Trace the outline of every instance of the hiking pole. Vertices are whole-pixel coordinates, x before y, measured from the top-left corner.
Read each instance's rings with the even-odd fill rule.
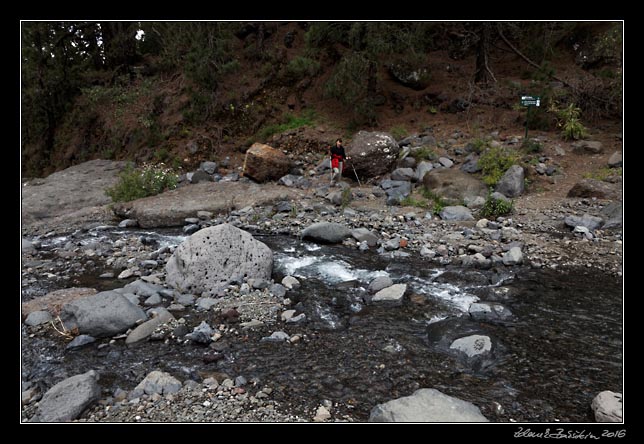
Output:
[[[357,173],[353,164],[353,162],[351,162],[352,168],[353,170],[360,187],[361,187],[361,183],[357,174]]]

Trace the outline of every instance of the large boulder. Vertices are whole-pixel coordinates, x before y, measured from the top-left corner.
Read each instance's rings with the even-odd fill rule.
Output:
[[[80,333],[98,337],[105,337],[114,335],[125,331],[141,320],[146,320],[145,312],[122,295],[114,291],[106,291],[76,300],[63,306],[60,317],[68,331],[77,328]]]
[[[608,199],[621,200],[622,189],[621,184],[615,184],[593,179],[583,179],[574,185],[568,192],[567,197],[591,198],[595,197],[599,199]]]
[[[602,229],[618,228],[622,226],[623,220],[623,208],[621,202],[613,202],[608,205],[602,209],[601,213],[605,217],[606,221],[603,226]]]
[[[525,187],[525,178],[524,169],[518,165],[512,165],[505,173],[496,185],[495,191],[499,192],[508,197],[517,197],[524,193]]]
[[[594,398],[591,404],[591,408],[594,412],[595,420],[598,422],[622,422],[623,418],[622,394],[609,391],[603,391]]]
[[[302,238],[314,241],[315,242],[332,244],[341,242],[346,238],[351,237],[351,230],[347,227],[341,224],[325,222],[319,222],[311,225],[304,229],[302,233]]]
[[[575,227],[580,226],[585,227],[592,231],[600,227],[604,223],[604,219],[586,213],[581,216],[577,216],[573,215],[567,216],[564,220],[564,224],[574,229]]]
[[[99,376],[93,369],[83,374],[73,376],[58,383],[46,392],[39,404],[38,409],[31,422],[65,422],[70,421],[76,418],[91,404],[100,398],[101,390],[98,382]]]
[[[148,228],[178,226],[184,226],[186,218],[196,217],[199,211],[207,211],[214,214],[231,212],[231,210],[270,204],[277,200],[284,200],[284,196],[295,198],[298,194],[288,188],[270,184],[257,184],[251,181],[245,182],[203,182],[189,186],[181,187],[156,195],[128,202],[115,203],[112,208],[116,215],[123,218],[136,219],[141,228]]]
[[[582,140],[573,143],[572,145],[574,153],[581,154],[587,153],[592,154],[600,154],[603,150],[603,144],[599,141],[590,141]]]
[[[485,197],[487,194],[487,189],[484,183],[468,174],[456,169],[436,169],[426,173],[423,178],[423,183],[426,189],[431,191],[434,194],[444,199],[446,203],[458,205],[467,198],[470,199],[478,197]]]
[[[244,175],[258,182],[265,182],[269,180],[277,180],[289,172],[291,165],[289,158],[282,152],[265,144],[255,143],[247,150],[244,162]]]
[[[151,395],[155,394],[162,395],[166,395],[176,393],[181,389],[182,383],[177,379],[168,373],[156,370],[149,373],[135,388],[129,395],[130,399],[138,398],[144,394]]]
[[[400,148],[393,136],[388,133],[382,132],[375,132],[359,131],[347,149],[347,155],[351,157],[351,161],[357,175],[362,179],[366,179],[381,176],[391,171],[397,159]]]
[[[410,396],[400,398],[380,404],[373,408],[370,415],[369,422],[488,422],[487,418],[482,415],[478,407],[473,404],[445,394],[435,389],[418,389]]]
[[[33,179],[21,186],[21,223],[25,226],[43,219],[60,216],[69,216],[77,218],[94,208],[112,203],[111,198],[105,193],[106,189],[115,185],[119,182],[119,175],[130,162],[122,161],[113,161],[97,159],[79,164],[54,173],[43,179]]]
[[[463,206],[458,205],[456,206],[448,206],[443,208],[440,213],[441,220],[452,221],[462,221],[475,220],[469,209]]]
[[[216,226],[205,228],[195,233],[178,246],[166,265],[166,283],[176,288],[182,293],[201,294],[205,296],[214,295],[218,293],[234,280],[240,281],[245,278],[270,279],[273,263],[273,254],[269,247],[257,240],[247,232],[228,224],[221,224]]]

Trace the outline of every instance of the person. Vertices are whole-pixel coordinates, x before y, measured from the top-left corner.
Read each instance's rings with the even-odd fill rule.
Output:
[[[332,184],[341,176],[344,169],[346,160],[351,159],[346,154],[345,149],[342,144],[342,139],[338,138],[336,141],[334,146],[330,147],[331,164],[332,172]]]

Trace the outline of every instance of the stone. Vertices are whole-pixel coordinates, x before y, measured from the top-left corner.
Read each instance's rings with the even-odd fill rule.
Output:
[[[568,192],[567,197],[573,197],[590,198],[594,197],[601,199],[622,200],[622,189],[621,184],[608,183],[594,179],[583,179],[575,184]]]
[[[264,322],[254,319],[253,320],[246,322],[244,322],[240,323],[241,328],[244,330],[252,329],[261,327],[265,325]]]
[[[67,350],[70,350],[82,347],[83,346],[94,342],[97,340],[93,337],[88,335],[77,335],[66,347]]]
[[[195,296],[191,294],[178,294],[176,298],[176,302],[181,305],[186,306],[190,306],[194,304],[195,300]]]
[[[179,392],[182,385],[180,381],[168,373],[156,370],[149,373],[130,393],[128,397],[130,399],[138,398],[145,394],[150,395],[157,394],[161,396]]]
[[[622,156],[622,152],[620,151],[615,151],[608,160],[608,166],[612,168],[615,168],[620,167],[623,165]]]
[[[201,163],[199,168],[203,171],[210,175],[212,175],[217,171],[218,167],[217,163],[209,161],[205,161]]]
[[[127,279],[133,276],[134,276],[135,269],[126,269],[119,274],[117,278],[120,279]]]
[[[160,285],[157,285],[149,283],[139,279],[130,283],[123,287],[124,292],[130,292],[142,297],[149,297],[157,294],[165,288]]]
[[[509,204],[512,203],[511,199],[510,199],[503,194],[495,191],[490,196],[491,199],[499,200],[504,201],[504,202]]]
[[[195,342],[203,344],[209,344],[212,340],[212,336],[214,332],[210,326],[204,321],[202,321],[199,326],[195,327],[192,333],[187,334],[185,337]]]
[[[571,215],[566,217],[564,221],[565,225],[569,227],[574,228],[578,226],[586,227],[588,230],[592,231],[600,227],[605,222],[602,218],[594,216],[587,214],[580,216]]]
[[[322,422],[326,420],[331,418],[331,414],[325,406],[319,406],[313,419],[314,422]]]
[[[287,289],[281,284],[275,283],[277,284],[272,284],[269,288],[269,292],[274,296],[281,298],[285,297]]]
[[[501,193],[508,197],[517,197],[524,193],[525,187],[525,176],[524,169],[518,165],[512,165],[504,174],[497,184],[495,190],[496,191]]]
[[[371,293],[376,293],[382,289],[390,287],[394,284],[392,280],[389,276],[378,276],[369,283],[368,290]]]
[[[291,337],[286,333],[282,331],[277,331],[272,333],[269,337],[263,337],[260,341],[267,342],[279,342],[288,341]]]
[[[119,228],[138,227],[138,221],[134,219],[123,219],[118,225]]]
[[[623,411],[622,394],[609,391],[602,391],[592,401],[591,408],[594,413],[595,419],[598,422],[606,423],[611,422],[623,422]]]
[[[411,168],[396,168],[391,174],[391,180],[396,181],[411,181],[415,176],[414,170]]]
[[[436,252],[433,250],[428,246],[423,246],[420,251],[420,253],[421,257],[426,258],[432,258],[436,256]]]
[[[35,311],[30,313],[27,317],[24,322],[27,325],[31,326],[35,326],[48,323],[52,321],[53,319],[50,313],[47,311],[39,310],[41,311]]]
[[[471,335],[460,338],[452,342],[449,348],[465,353],[469,359],[471,358],[491,352],[492,344],[490,339],[488,336],[480,335]]]
[[[573,143],[572,145],[574,153],[581,154],[587,153],[592,154],[600,154],[603,150],[603,144],[598,141],[592,141],[582,140]]]
[[[481,172],[481,168],[478,163],[479,159],[479,156],[473,153],[471,153],[465,158],[465,162],[463,164],[460,168],[461,171],[471,174]]]
[[[214,180],[213,176],[209,174],[202,170],[196,170],[198,171],[194,172],[190,178],[190,183],[195,184],[202,182],[210,182],[214,181]]]
[[[306,320],[306,316],[304,313],[300,313],[299,315],[291,317],[291,318],[286,320],[286,323],[294,323],[292,324],[300,323]]]
[[[328,222],[321,222],[310,225],[302,231],[302,238],[306,240],[306,239],[321,243],[327,243],[331,244],[340,242],[351,235],[351,230],[347,227],[341,224]]]
[[[93,369],[83,374],[73,376],[58,383],[49,389],[44,395],[39,403],[37,412],[32,419],[32,422],[66,422],[77,418],[86,408],[99,399],[101,392],[98,382],[99,376]]]
[[[269,247],[257,240],[249,233],[229,224],[221,224],[216,226],[204,228],[181,243],[167,262],[166,269],[167,274],[166,283],[181,292],[198,293],[213,295],[224,289],[234,280],[255,278],[270,279],[273,265],[273,254]]]
[[[147,298],[143,303],[143,305],[148,306],[152,306],[157,305],[162,303],[162,300],[159,294],[155,294]]]
[[[96,289],[90,288],[83,288],[73,287],[54,291],[49,293],[41,297],[35,298],[21,304],[21,311],[23,316],[28,316],[32,311],[45,310],[55,314],[59,313],[61,306],[74,300],[97,293]]]
[[[284,277],[281,282],[288,290],[291,290],[296,289],[300,287],[300,282],[294,277],[289,275]]]
[[[418,164],[416,168],[414,181],[418,182],[422,182],[425,175],[433,169],[433,166],[431,162],[423,161]]]
[[[398,157],[400,147],[392,135],[384,132],[375,132],[359,131],[353,138],[351,143],[346,150],[348,156],[352,158],[352,166],[359,178],[362,180],[384,175],[392,169]]]
[[[513,317],[512,312],[506,307],[498,303],[490,302],[479,302],[470,304],[469,315],[476,321],[494,322],[499,321],[507,321]]]
[[[201,297],[196,300],[196,304],[195,304],[197,309],[206,311],[210,309],[211,307],[217,303],[217,300],[213,298],[207,297]]]
[[[162,307],[154,309],[155,316],[147,321],[137,326],[127,337],[125,341],[126,345],[134,344],[150,337],[156,328],[175,319],[173,315],[166,309]]]
[[[468,208],[458,205],[460,206],[448,206],[443,208],[440,213],[441,220],[452,221],[460,221],[475,220],[471,212]]]
[[[601,214],[605,217],[606,221],[602,227],[604,229],[608,229],[621,227],[623,222],[623,208],[621,202],[613,202],[608,205],[602,209]]]
[[[148,318],[141,308],[133,304],[122,295],[114,291],[104,291],[91,296],[85,297],[64,305],[61,314],[61,319],[68,330],[78,328],[80,333],[98,337],[111,336],[123,332],[141,320]]]
[[[502,258],[503,264],[509,266],[518,265],[523,263],[523,253],[519,247],[514,247],[504,254]]]
[[[478,196],[485,198],[488,192],[487,188],[483,182],[468,174],[456,169],[439,169],[428,172],[423,179],[423,183],[426,189],[431,191],[435,195],[442,198],[447,204],[458,205],[467,198],[474,198]]]
[[[477,407],[471,403],[447,395],[435,389],[424,388],[417,390],[410,396],[399,398],[376,406],[372,410],[368,422],[488,422]]]
[[[270,180],[277,180],[288,173],[291,167],[291,162],[287,156],[281,151],[267,145],[259,143],[254,143],[246,152],[244,163],[244,170],[243,175],[252,179],[257,182],[261,183]]]
[[[443,167],[447,168],[451,168],[453,165],[454,164],[453,161],[446,157],[439,157],[438,161]]]
[[[377,303],[392,303],[398,305],[402,304],[402,300],[407,288],[407,284],[396,284],[378,291],[372,298],[372,302]]]

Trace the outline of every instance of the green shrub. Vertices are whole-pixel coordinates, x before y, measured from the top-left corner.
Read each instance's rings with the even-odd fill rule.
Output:
[[[318,73],[321,67],[320,62],[306,57],[298,56],[291,60],[286,66],[284,75],[287,80],[293,81],[297,81],[307,77],[313,77]]]
[[[398,125],[391,128],[389,132],[391,133],[394,138],[394,139],[398,140],[402,139],[408,135],[408,131],[402,126]]]
[[[518,160],[518,156],[513,152],[506,148],[502,147],[489,147],[480,157],[478,163],[482,171],[482,179],[485,184],[489,186],[495,186],[506,171]]]
[[[581,109],[571,102],[569,105],[562,109],[558,109],[556,104],[553,105],[553,109],[557,115],[558,121],[558,127],[562,128],[562,136],[567,140],[577,140],[587,136],[587,130],[581,122],[580,119]]]
[[[495,219],[500,216],[504,216],[510,214],[513,210],[513,201],[506,201],[502,199],[496,199],[491,197],[491,194],[489,194],[480,212],[481,216],[486,218]]]
[[[604,181],[612,177],[621,176],[622,174],[622,167],[614,168],[604,167],[591,172],[588,172],[583,175],[584,178],[588,178],[593,179]]]
[[[542,145],[537,141],[530,139],[528,140],[524,140],[522,147],[527,153],[538,153],[542,151]]]
[[[299,128],[305,126],[311,126],[315,124],[316,112],[310,109],[304,111],[299,115],[288,113],[285,116],[282,123],[278,124],[273,124],[262,127],[257,134],[257,138],[260,140],[266,140],[273,135],[286,131]]]
[[[444,199],[425,187],[423,187],[421,193],[426,199],[433,201],[432,210],[432,214],[438,215],[444,208],[447,204]]]
[[[486,148],[489,146],[488,141],[483,139],[478,138],[473,140],[469,144],[473,151],[479,154]]]
[[[400,201],[400,206],[409,206],[423,208],[429,208],[429,203],[425,200],[417,199],[412,196],[408,196],[406,197]]]
[[[178,177],[174,172],[160,164],[161,165],[145,165],[139,169],[135,169],[129,165],[119,176],[119,182],[113,187],[106,189],[106,193],[114,202],[125,201],[125,202],[157,194],[177,187]]]
[[[439,157],[437,155],[431,148],[423,146],[418,149],[412,151],[410,155],[416,159],[417,161],[422,160],[435,160]]]

